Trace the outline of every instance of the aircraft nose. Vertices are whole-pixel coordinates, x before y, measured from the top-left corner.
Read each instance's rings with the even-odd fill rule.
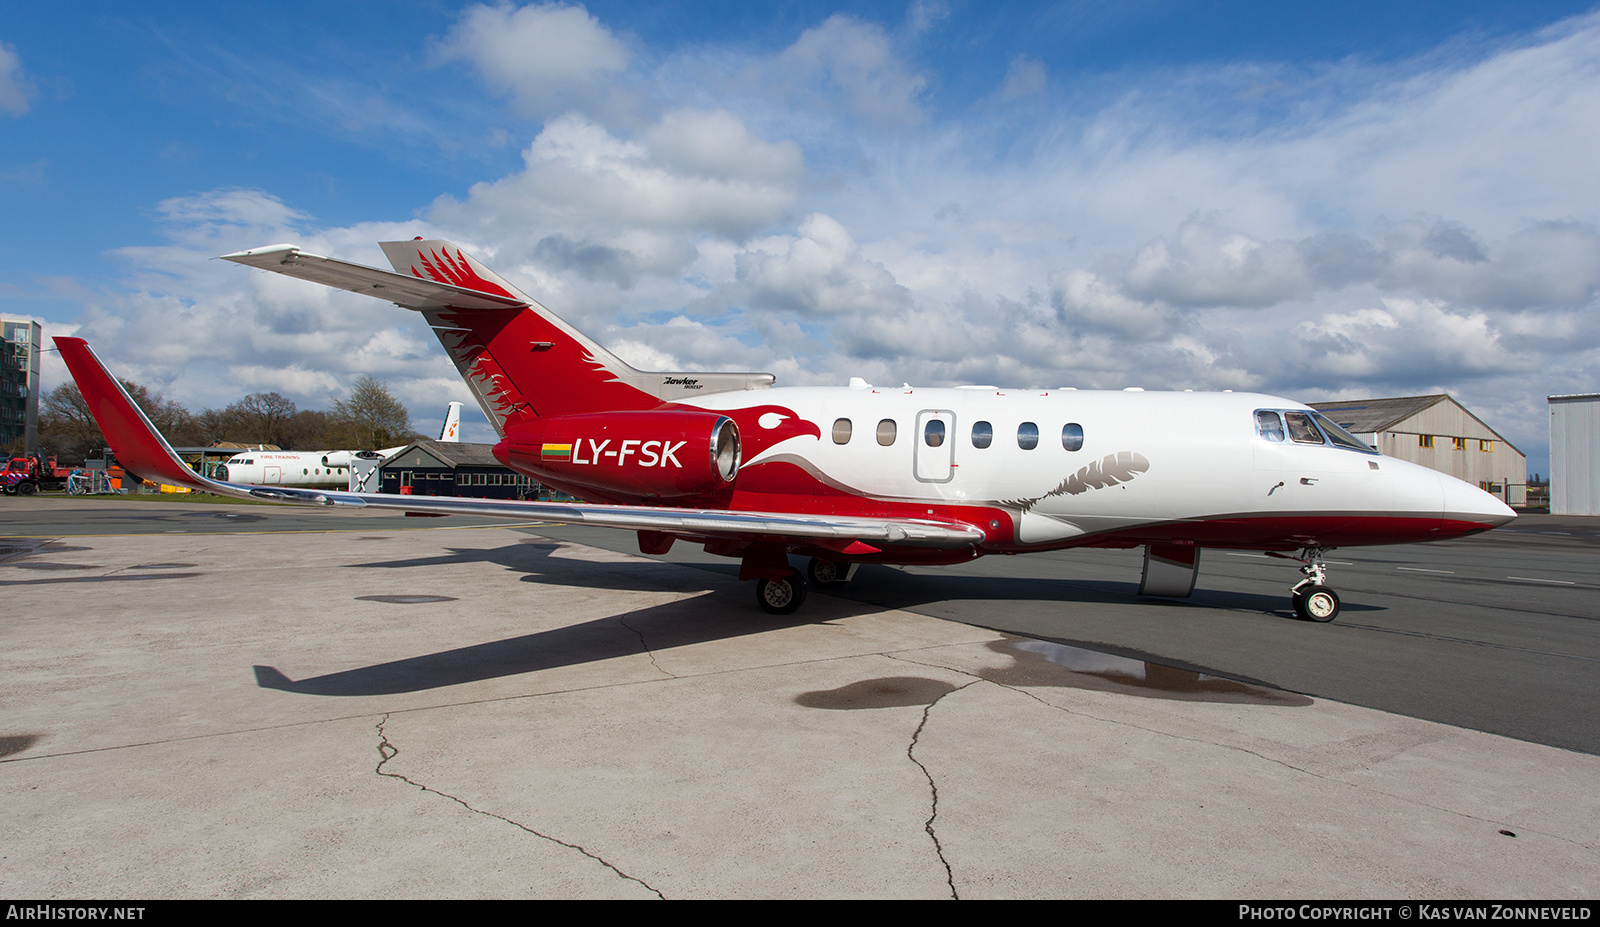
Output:
[[[1516,518],[1516,513],[1499,499],[1479,488],[1452,477],[1441,475],[1440,480],[1443,497],[1442,526],[1446,534],[1463,534],[1486,530],[1506,524]]]

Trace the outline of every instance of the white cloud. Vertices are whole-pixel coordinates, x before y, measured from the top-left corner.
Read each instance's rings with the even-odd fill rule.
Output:
[[[791,143],[768,144],[744,132],[730,132],[723,113],[708,121],[725,130],[721,140],[729,145],[713,158],[709,142],[701,150],[689,146],[675,130],[679,124],[700,117],[667,118],[644,141],[623,141],[582,116],[571,114],[550,121],[524,154],[524,171],[494,182],[475,184],[464,202],[440,199],[433,212],[449,221],[495,228],[502,235],[529,221],[574,231],[627,227],[644,229],[709,231],[732,239],[747,236],[782,216],[797,199],[801,165],[798,148]],[[665,157],[657,157],[649,142],[661,144]]]
[[[910,294],[883,265],[863,257],[857,244],[841,224],[827,215],[815,214],[806,218],[798,228],[799,237],[785,241],[788,247],[781,254],[755,248],[736,256],[738,285],[732,290],[756,309],[778,309],[823,316],[848,314],[860,316],[905,309],[911,302]]]
[[[1051,298],[1063,324],[1071,331],[1095,331],[1112,333],[1135,341],[1148,341],[1162,338],[1168,333],[1172,311],[1159,302],[1141,300],[1128,296],[1119,288],[1086,269],[1076,268],[1051,275]]]
[[[467,9],[437,49],[442,58],[470,61],[489,85],[514,97],[521,108],[531,113],[547,112],[580,96],[628,66],[628,53],[620,41],[581,5],[547,3],[517,8],[505,3],[494,7],[476,5]]]
[[[8,45],[0,42],[0,111],[15,116],[23,115],[29,111],[29,98],[34,95],[35,87],[24,77],[20,59],[15,50]]]
[[[794,70],[801,76],[821,75],[843,95],[847,110],[870,124],[885,127],[901,127],[916,124],[922,117],[918,101],[926,82],[925,77],[909,72],[895,56],[881,27],[860,21],[846,14],[835,14],[819,26],[807,30],[778,58],[777,66]]]

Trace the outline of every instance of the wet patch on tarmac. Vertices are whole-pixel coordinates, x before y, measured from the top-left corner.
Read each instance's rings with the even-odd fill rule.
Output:
[[[21,735],[0,735],[0,758],[8,757],[25,751],[40,739],[42,735],[34,734],[25,734]]]
[[[388,539],[388,536],[363,536],[355,539],[358,540],[367,541],[372,540],[384,540]]]
[[[893,708],[930,705],[958,687],[948,682],[922,677],[884,677],[876,679],[859,681],[830,690],[819,690],[803,693],[794,699],[795,703],[804,707],[832,710],[856,710]]]
[[[101,569],[99,564],[77,564],[42,561],[30,561],[5,564],[10,567],[19,569],[40,570],[72,570]]]
[[[137,565],[127,568],[131,570],[144,570],[177,569],[192,568],[198,565],[194,563],[153,563]]]
[[[0,587],[9,586],[35,585],[65,583],[90,583],[159,580],[196,577],[206,575],[197,571],[187,573],[165,573],[137,574],[115,573],[108,575],[80,577],[65,577],[45,579],[15,580],[0,581]]]
[[[428,595],[424,594],[408,595],[373,595],[357,596],[356,600],[378,602],[392,604],[424,604],[451,601],[455,601],[456,597],[437,595]]]
[[[1157,663],[1049,641],[1025,639],[1011,639],[990,643],[989,649],[1015,658],[1013,667],[979,672],[980,677],[1007,686],[1055,686],[1124,693],[1143,697],[1195,701],[1225,702],[1303,707],[1314,704],[1313,699],[1303,695]]]
[[[0,537],[0,564],[41,553],[58,554],[92,550],[92,547],[67,545],[48,538],[26,538]]]

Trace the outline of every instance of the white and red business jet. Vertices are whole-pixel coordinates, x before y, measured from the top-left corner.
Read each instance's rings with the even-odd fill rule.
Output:
[[[1382,456],[1304,404],[1268,395],[1241,393],[874,387],[857,379],[845,388],[774,388],[770,373],[642,372],[629,366],[448,241],[383,242],[396,273],[274,245],[223,256],[228,260],[382,298],[424,314],[501,437],[494,454],[508,466],[588,502],[561,504],[252,487],[204,479],[184,467],[80,338],[55,341],[120,460],[160,480],[218,493],[304,504],[390,508],[433,514],[485,514],[635,530],[644,553],[661,554],[681,539],[741,561],[740,578],[757,580],[757,601],[768,613],[789,614],[801,606],[807,586],[845,581],[860,563],[952,564],[982,556],[1081,547],[1146,548],[1140,594],[1183,597],[1193,590],[1202,547],[1295,553],[1307,578],[1292,589],[1294,609],[1308,620],[1331,621],[1341,604],[1326,582],[1325,552],[1335,547],[1428,541],[1477,533],[1513,520],[1513,511],[1480,489],[1426,468]],[[811,557],[806,577],[790,567],[791,553]]]

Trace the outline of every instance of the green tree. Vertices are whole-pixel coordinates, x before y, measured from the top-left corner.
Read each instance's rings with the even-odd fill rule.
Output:
[[[363,375],[353,383],[348,399],[334,401],[333,418],[355,449],[372,450],[403,444],[414,438],[407,409],[387,388],[386,383],[368,375]]]

